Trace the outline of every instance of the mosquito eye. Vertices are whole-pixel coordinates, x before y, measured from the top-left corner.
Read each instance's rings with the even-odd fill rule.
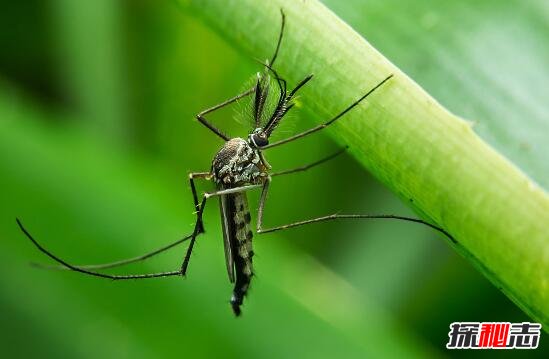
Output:
[[[254,134],[253,136],[253,140],[255,144],[259,147],[261,147],[265,146],[269,144],[268,139],[264,136],[262,136],[258,134]]]

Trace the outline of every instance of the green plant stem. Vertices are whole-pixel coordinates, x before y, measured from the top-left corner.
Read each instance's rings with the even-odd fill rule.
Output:
[[[309,86],[305,103],[317,115],[314,120],[320,122],[339,112],[389,74],[394,74],[394,78],[346,116],[326,130],[340,142],[349,146],[351,152],[363,166],[417,211],[423,218],[435,222],[453,235],[460,244],[452,246],[466,257],[499,288],[535,320],[549,326],[549,197],[544,191],[516,167],[477,136],[469,123],[450,113],[341,20],[317,1],[276,0],[267,2],[254,0],[179,0],[181,4],[190,8],[231,42],[253,57],[267,58],[273,50],[280,24],[279,9],[283,9],[287,17],[287,28],[277,64],[278,71],[293,84],[312,73],[316,76]]]

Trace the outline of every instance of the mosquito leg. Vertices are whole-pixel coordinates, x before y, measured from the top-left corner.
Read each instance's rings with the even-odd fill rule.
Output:
[[[261,233],[266,231],[262,229],[262,225],[264,209],[271,180],[271,177],[284,175],[304,171],[328,161],[336,157],[346,151],[347,147],[346,147],[326,157],[312,163],[306,165],[291,169],[273,173],[266,180],[263,185],[259,204],[257,222],[257,232]]]
[[[145,260],[170,249],[190,239],[192,235],[187,236],[169,244],[142,255],[117,261],[99,264],[85,265],[76,265],[74,266],[83,269],[105,269],[118,267],[137,262]],[[197,173],[190,173],[189,177],[196,211],[198,212],[199,206],[195,185],[193,180],[196,178],[202,178],[207,179],[211,173],[205,172],[199,172]],[[72,270],[68,267],[63,265],[45,265],[37,263],[31,263],[32,265],[43,269],[64,270]],[[204,232],[203,223],[200,221],[199,234]]]
[[[263,218],[264,208],[266,201],[269,188],[271,180],[271,177],[268,177],[266,181],[265,181],[263,185],[262,190],[260,197],[257,220],[256,230],[258,234],[262,233],[262,228]]]
[[[312,163],[295,168],[281,171],[272,173],[271,177],[279,176],[293,173],[305,171],[311,168],[326,162],[330,160],[335,158],[346,151],[348,147],[347,146],[330,155],[314,162]]]
[[[282,9],[280,10],[281,16],[281,26],[279,35],[276,46],[275,51],[271,59],[269,64],[272,66],[277,58],[280,47],[282,41],[285,25],[285,15]]]
[[[259,204],[257,220],[257,225],[256,229],[258,233],[265,233],[266,230],[262,229],[262,225],[264,209],[271,180],[271,177],[284,175],[299,172],[305,171],[311,168],[321,164],[330,160],[345,152],[348,147],[346,147],[326,157],[312,163],[306,165],[291,169],[273,173],[267,178],[263,185]]]
[[[27,230],[19,219],[16,219],[18,226],[26,237],[43,253],[61,265],[73,271],[92,276],[109,279],[116,280],[143,279],[174,276],[184,276],[196,237],[199,235],[198,231],[199,227],[198,223],[202,216],[202,214],[207,198],[215,196],[240,192],[258,188],[262,185],[251,185],[247,186],[210,193],[205,193],[200,209],[198,213],[198,217],[193,234],[157,250],[141,256],[126,260],[94,266],[94,269],[110,268],[121,265],[145,259],[171,248],[191,238],[191,243],[185,257],[184,264],[180,270],[176,271],[142,274],[120,275],[111,275],[89,270],[90,268],[85,268],[73,265],[55,255],[40,244],[34,238]]]
[[[192,235],[187,236],[182,238],[165,246],[159,248],[143,255],[131,258],[107,263],[88,265],[76,265],[74,266],[83,269],[105,269],[123,266],[129,264],[145,260],[170,249],[175,247],[180,244],[190,239]],[[64,265],[45,265],[37,263],[30,263],[34,266],[42,269],[65,270],[70,270],[72,269]]]
[[[378,215],[356,214],[350,214],[346,215],[340,214],[333,214],[325,216],[296,222],[266,229],[258,228],[257,231],[259,234],[273,232],[319,222],[323,222],[340,219],[382,219],[399,220],[417,223],[425,225],[443,234],[455,244],[457,244],[455,238],[442,228],[420,219],[409,217],[394,215]],[[259,219],[257,223],[261,223]]]
[[[143,274],[121,275],[111,275],[97,272],[81,268],[70,264],[64,260],[58,257],[45,248],[35,240],[29,232],[28,232],[19,219],[16,219],[17,223],[21,230],[25,235],[39,250],[58,263],[74,271],[84,274],[97,277],[115,280],[143,279],[152,278],[175,276],[182,275],[181,270],[175,271]]]
[[[348,112],[358,105],[362,101],[372,93],[388,81],[388,80],[394,76],[391,74],[379,83],[373,88],[364,95],[341,112],[337,115],[328,121],[324,123],[303,132],[290,137],[270,144],[262,147],[262,149],[272,148],[273,147],[299,139],[308,135],[316,132],[325,128],[343,116]]]
[[[276,71],[272,67],[265,65],[274,75],[279,85],[280,94],[278,103],[271,117],[264,127],[264,131],[269,137],[276,127],[289,110],[294,106],[291,102],[296,93],[307,83],[313,78],[313,74],[309,75],[298,83],[294,89],[287,95],[286,81],[284,79],[280,78]],[[260,148],[268,148],[271,146],[267,145]]]
[[[314,223],[330,221],[340,219],[380,219],[399,220],[422,224],[427,226],[443,234],[455,244],[457,244],[455,238],[442,228],[420,219],[409,217],[394,215],[379,215],[357,214],[343,215],[345,214],[335,214],[296,222],[270,228],[263,228],[263,214],[271,179],[269,178],[264,183],[259,203],[257,225],[256,232],[260,234],[278,231]]]
[[[333,214],[325,216],[279,226],[266,229],[261,228],[257,233],[266,233],[278,231],[313,223],[322,222],[340,219],[382,219],[399,220],[423,224],[443,234],[450,239],[454,243],[458,242],[445,230],[437,226],[423,220],[415,218],[395,215],[378,215],[356,214],[350,214],[346,215],[342,214]]]
[[[207,114],[217,110],[223,107],[233,103],[242,98],[249,95],[255,91],[255,86],[250,89],[217,105],[214,106],[202,111],[196,116],[199,121],[218,136],[227,141],[230,139],[218,129],[210,123],[207,120],[204,116]]]
[[[189,173],[189,180],[192,192],[195,210],[197,214],[199,210],[199,205],[197,193],[194,181],[195,178],[207,179],[208,181],[211,177],[211,173],[207,172],[197,172],[193,173]],[[202,221],[200,221],[198,225],[199,225],[199,233],[205,233]]]
[[[190,239],[190,243],[183,261],[180,272],[184,276],[185,276],[194,245],[196,238],[199,233],[199,223],[201,223],[204,210],[208,198],[230,194],[243,192],[261,187],[261,183],[256,185],[250,185],[239,187],[221,190],[213,192],[205,193],[201,202],[200,207],[197,213],[197,218],[195,226],[192,234]]]

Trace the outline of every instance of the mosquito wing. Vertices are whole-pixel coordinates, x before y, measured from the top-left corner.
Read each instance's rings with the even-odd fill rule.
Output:
[[[219,197],[222,227],[223,235],[226,264],[228,274],[230,282],[233,283],[235,282],[234,269],[235,268],[234,259],[232,251],[232,233],[235,232],[231,230],[232,226],[231,218],[233,218],[233,214],[231,212],[231,207],[229,203],[231,197],[224,195]]]

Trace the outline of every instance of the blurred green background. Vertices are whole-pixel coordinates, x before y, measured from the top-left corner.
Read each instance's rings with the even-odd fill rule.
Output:
[[[28,0],[24,2],[3,2],[0,16],[0,300],[2,357],[135,358],[180,357],[394,357],[519,355],[511,352],[447,352],[445,346],[451,321],[529,321],[528,317],[429,229],[395,221],[329,223],[255,237],[255,278],[240,319],[235,319],[228,304],[232,288],[227,281],[217,207],[213,204],[205,214],[207,233],[197,242],[187,278],[116,282],[87,277],[75,273],[42,271],[29,266],[29,261],[48,262],[19,232],[14,221],[17,215],[43,244],[72,263],[102,262],[134,256],[173,241],[193,229],[193,207],[186,173],[207,170],[221,142],[193,119],[196,113],[237,93],[258,67],[250,55],[241,53],[201,21],[199,15],[168,1],[120,1]],[[477,132],[542,185],[548,186],[547,146],[549,133],[547,106],[549,7],[544,1],[364,1],[324,2],[452,111],[477,123]],[[340,211],[347,213],[390,213],[413,215],[410,210],[366,173],[352,158],[345,156],[308,172],[274,180],[266,212],[266,226]],[[266,154],[274,169],[284,169],[310,162],[338,148],[324,133]],[[178,269],[186,247],[181,247],[157,258],[112,272],[131,273]],[[235,110],[226,110],[211,118],[229,134],[244,136],[249,128],[233,120]],[[304,111],[295,111],[277,133],[282,136],[313,124]],[[527,354],[547,357],[547,334],[542,335],[540,349]],[[258,193],[249,196],[255,209]],[[300,100],[306,110],[306,91]]]

